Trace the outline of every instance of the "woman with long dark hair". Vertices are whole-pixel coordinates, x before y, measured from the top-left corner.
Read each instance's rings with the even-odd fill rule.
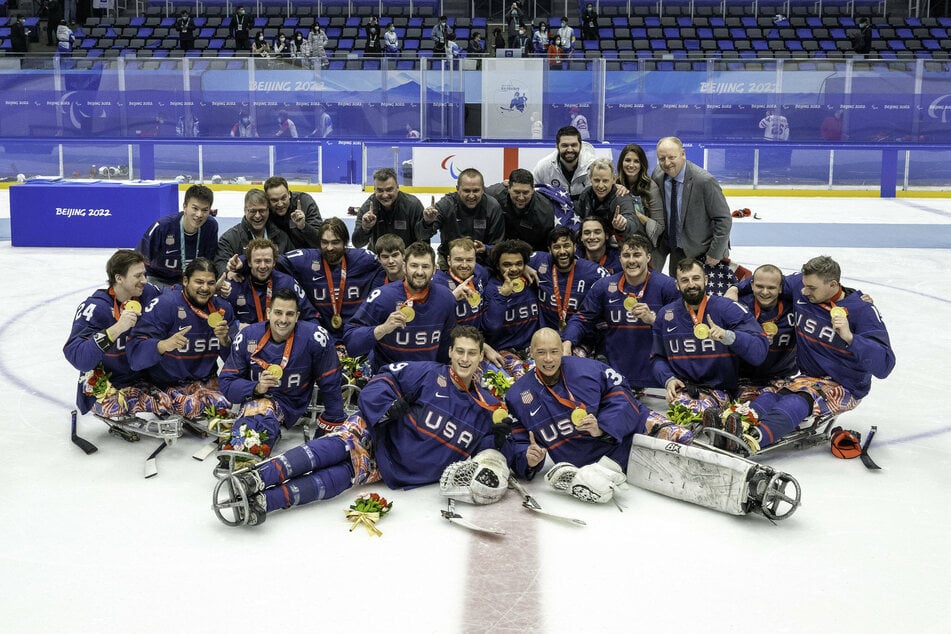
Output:
[[[665,222],[662,196],[655,182],[650,177],[646,154],[642,147],[636,144],[628,144],[621,151],[617,164],[618,184],[627,189],[634,204],[635,215],[644,227],[653,247],[651,254],[651,267],[659,271],[662,267],[667,256],[657,248],[658,240],[665,228]]]

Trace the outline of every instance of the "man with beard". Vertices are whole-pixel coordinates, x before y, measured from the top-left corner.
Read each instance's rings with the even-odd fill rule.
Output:
[[[344,326],[374,288],[379,286],[384,274],[377,259],[370,253],[361,249],[348,248],[349,232],[343,221],[333,216],[321,225],[319,241],[320,249],[301,249],[290,252],[278,258],[278,269],[290,274],[295,278],[316,310],[318,320],[336,342],[344,335]]]
[[[562,189],[570,194],[572,201],[576,201],[584,189],[590,185],[589,176],[589,168],[595,158],[594,149],[589,143],[582,141],[582,136],[578,129],[572,126],[566,126],[559,129],[556,134],[556,150],[539,161],[533,169],[534,182],[547,184],[557,189]]]
[[[325,330],[317,324],[299,320],[298,298],[290,288],[276,290],[267,312],[267,319],[249,326],[236,335],[229,356],[220,373],[219,379],[222,391],[231,402],[241,404],[241,410],[233,425],[232,436],[224,448],[250,452],[265,458],[280,436],[282,426],[290,429],[306,411],[311,401],[313,385],[317,384],[324,411],[318,419],[318,425],[325,431],[332,431],[344,421],[339,362],[336,351]]]
[[[258,189],[251,189],[246,194],[244,200],[244,216],[241,222],[225,232],[218,241],[215,263],[216,269],[219,275],[228,271],[228,261],[234,256],[244,252],[248,243],[255,239],[266,239],[271,241],[279,254],[285,253],[290,247],[289,239],[286,233],[269,221],[269,211],[265,191]]]
[[[357,216],[355,229],[353,235],[353,246],[358,247],[366,247],[378,253],[374,246],[376,239],[385,234],[391,234],[400,237],[406,245],[418,241],[429,241],[417,232],[423,213],[423,207],[419,199],[400,191],[396,172],[391,168],[380,168],[373,173],[374,192],[361,206]]]
[[[656,151],[658,162],[652,176],[662,195],[666,222],[665,234],[658,239],[658,247],[670,256],[669,274],[676,277],[675,271],[679,261],[684,258],[697,258],[706,266],[714,266],[729,255],[729,240],[732,223],[731,213],[720,186],[713,175],[686,159],[682,141],[675,137],[665,137],[658,142]]]
[[[205,258],[198,258],[189,263],[183,274],[182,286],[170,288],[145,310],[133,329],[127,345],[130,366],[135,371],[145,371],[149,383],[164,389],[173,400],[173,412],[191,419],[199,418],[206,406],[228,407],[229,403],[217,389],[217,360],[226,358],[233,334],[237,331],[230,304],[215,296],[216,276],[213,263]]]
[[[140,373],[132,370],[127,357],[127,341],[130,331],[136,324],[145,306],[151,306],[161,291],[146,281],[144,255],[132,250],[122,248],[112,255],[106,265],[108,288],[97,290],[78,307],[68,340],[64,347],[64,356],[80,372],[87,373],[100,369],[108,376],[108,381],[118,392],[97,398],[87,380],[79,383],[77,394],[77,405],[83,414],[91,410],[100,415],[115,416],[142,411],[164,413],[155,401],[145,396],[146,391],[135,386],[141,381]]]
[[[524,363],[529,359],[528,350],[531,338],[539,326],[539,311],[537,290],[530,287],[525,277],[525,267],[532,254],[531,246],[520,240],[505,240],[494,247],[490,254],[490,266],[493,273],[486,286],[485,309],[483,324],[488,340],[503,359],[501,366],[515,379],[524,373]]]
[[[435,267],[435,254],[428,244],[417,242],[407,248],[405,256],[405,279],[400,282],[393,282],[376,289],[369,295],[346,325],[344,340],[350,356],[368,355],[371,368],[374,372],[383,365],[404,361],[447,361],[448,334],[456,324],[455,309],[456,299],[447,287],[430,284]]]
[[[565,354],[570,354],[572,346],[591,336],[599,329],[603,329],[603,351],[610,365],[617,370],[636,388],[661,387],[651,371],[650,353],[652,345],[652,327],[661,308],[680,298],[675,281],[662,273],[648,269],[653,246],[647,238],[636,234],[622,242],[620,258],[621,270],[615,274],[597,281],[585,298],[580,310],[570,318],[562,336]]]
[[[238,323],[239,329],[243,329],[246,325],[265,321],[273,299],[278,290],[287,288],[297,297],[298,313],[296,317],[308,321],[315,321],[315,310],[308,300],[302,289],[291,275],[274,270],[279,253],[274,243],[267,239],[253,239],[245,246],[244,263],[237,262],[238,267],[246,263],[247,275],[240,276],[231,271],[225,274],[225,279],[219,281],[218,294],[230,303]],[[239,256],[233,256],[237,261]]]
[[[547,246],[546,237],[554,226],[554,210],[551,202],[544,196],[535,194],[533,173],[525,169],[515,169],[510,173],[507,186],[503,182],[487,187],[486,193],[497,200],[501,208],[505,224],[505,239],[518,239],[527,243],[535,250],[545,250]]]
[[[665,387],[668,403],[679,402],[699,413],[712,405],[721,406],[733,397],[738,385],[738,368],[740,358],[753,366],[762,363],[768,351],[768,343],[765,333],[750,313],[741,305],[717,295],[706,296],[706,278],[703,267],[698,261],[686,258],[678,262],[676,284],[683,298],[661,307],[653,324],[652,367],[654,378]]]
[[[218,229],[217,221],[210,216],[214,195],[211,189],[202,185],[191,185],[185,193],[182,212],[163,217],[154,223],[142,238],[137,249],[147,260],[146,271],[150,282],[162,289],[179,283],[183,271],[191,261],[199,257],[211,259],[215,257]]]
[[[462,171],[457,180],[457,191],[446,195],[437,203],[433,197],[431,204],[423,210],[423,217],[416,234],[427,240],[439,231],[440,238],[439,254],[441,268],[448,255],[448,246],[451,241],[460,237],[469,237],[475,242],[478,262],[485,264],[487,251],[491,246],[505,237],[505,226],[499,204],[494,198],[485,196],[483,175],[476,169],[469,168]]]
[[[300,192],[291,193],[286,179],[278,176],[272,176],[265,181],[263,187],[267,197],[270,213],[270,221],[287,234],[293,248],[318,248],[320,244],[322,218],[317,204],[309,194]]]
[[[611,235],[609,223],[601,216],[589,216],[582,220],[579,235],[579,242],[576,252],[576,256],[596,263],[611,275],[620,272],[621,266],[619,256],[621,251],[616,247],[610,246],[609,241]]]
[[[596,263],[583,259],[577,259],[575,255],[576,246],[574,233],[566,227],[558,226],[550,233],[548,238],[549,248],[548,252],[535,252],[528,264],[538,273],[538,299],[541,312],[540,324],[561,332],[566,327],[568,319],[579,309],[586,295],[598,280],[606,276],[607,272]]]

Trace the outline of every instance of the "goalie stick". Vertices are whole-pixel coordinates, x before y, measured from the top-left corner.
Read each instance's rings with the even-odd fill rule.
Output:
[[[523,499],[522,506],[532,511],[551,518],[570,523],[577,526],[587,526],[583,520],[560,515],[544,510],[541,506],[514,477],[509,477],[509,487],[515,490]]]
[[[98,450],[97,446],[77,435],[77,419],[78,415],[77,410],[71,410],[71,439],[73,443],[84,451],[86,455],[90,455]]]
[[[483,527],[466,520],[455,511],[455,502],[453,498],[448,498],[448,508],[441,511],[441,515],[451,523],[455,524],[474,531],[494,535],[506,535],[505,529],[495,528]]]

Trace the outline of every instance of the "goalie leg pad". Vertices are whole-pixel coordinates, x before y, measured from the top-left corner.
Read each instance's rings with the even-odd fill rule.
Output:
[[[603,456],[598,462],[579,468],[569,463],[564,462],[555,464],[546,474],[545,479],[554,489],[564,492],[580,500],[591,503],[607,503],[613,498],[614,490],[624,484],[626,480],[625,474],[619,465],[607,456]]]
[[[440,479],[440,491],[443,496],[474,504],[490,504],[499,501],[508,489],[509,469],[503,454],[493,449],[487,449],[469,459],[452,463],[446,467]]]
[[[686,446],[640,435],[634,435],[627,476],[629,482],[639,487],[729,514],[742,515],[755,511],[775,520],[785,519],[793,514],[800,503],[801,491],[798,483],[792,476],[746,459],[697,446]]]

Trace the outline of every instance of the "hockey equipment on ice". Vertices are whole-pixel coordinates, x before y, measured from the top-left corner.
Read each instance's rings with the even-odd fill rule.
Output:
[[[618,463],[604,455],[598,462],[579,468],[567,462],[557,463],[546,473],[545,479],[553,488],[586,502],[593,503],[606,503],[612,500],[615,489],[624,486],[626,479],[624,472]]]
[[[796,449],[803,449],[818,445],[830,440],[832,427],[837,417],[833,415],[821,415],[813,418],[810,422],[806,422],[797,430],[783,437],[774,443],[761,448],[754,452],[749,441],[746,437],[751,434],[739,435],[733,434],[722,426],[704,426],[695,430],[697,440],[714,446],[718,448],[730,447],[742,457],[759,457],[771,453],[783,450]]]
[[[215,486],[213,493],[213,510],[216,516],[224,523],[229,526],[255,525],[262,524],[266,518],[266,501],[262,492],[264,487],[263,482],[255,469],[246,469],[235,473],[218,481]]]
[[[477,532],[485,533],[495,535],[506,535],[505,529],[490,527],[483,527],[466,520],[455,511],[455,501],[451,498],[448,499],[447,509],[441,511],[442,517],[452,523]]]
[[[642,435],[634,435],[626,479],[632,484],[664,495],[735,515],[759,512],[771,520],[781,520],[790,517],[800,505],[801,491],[799,484],[791,475],[777,471],[770,467],[697,442],[690,446],[665,441]]]
[[[491,504],[501,499],[507,490],[510,472],[503,454],[493,449],[486,449],[471,458],[448,465],[440,478],[440,491],[443,496],[474,504]]]
[[[183,432],[182,421],[177,417],[162,417],[146,412],[141,412],[134,415],[126,416],[108,417],[96,414],[96,417],[108,425],[110,433],[129,442],[137,442],[144,436],[160,439],[162,443],[150,454],[145,463],[145,478],[150,478],[158,474],[156,458],[159,453],[168,445],[181,436]],[[88,454],[96,451],[96,447],[76,434],[76,412],[72,412],[72,432],[73,442],[82,448]]]
[[[77,410],[71,410],[71,441],[83,450],[88,455],[95,453],[98,449],[94,444],[78,436],[77,431],[77,417],[78,415]]]
[[[527,509],[550,518],[567,522],[577,526],[586,526],[586,522],[582,520],[560,515],[544,510],[538,502],[534,499],[514,476],[510,476],[509,481],[509,487],[515,490],[523,497],[522,506]]]

